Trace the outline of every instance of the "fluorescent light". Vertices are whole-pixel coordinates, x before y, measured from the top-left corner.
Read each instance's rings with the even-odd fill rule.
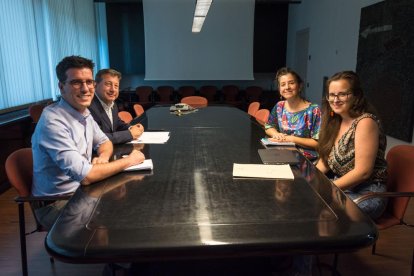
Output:
[[[192,29],[192,32],[200,32],[205,19],[205,17],[194,17]]]
[[[198,0],[196,4],[195,11],[194,17],[195,16],[204,16],[204,18],[207,14],[209,9],[212,2],[212,0]]]
[[[200,32],[206,16],[209,10],[212,0],[197,0],[194,15],[192,30],[192,32]]]

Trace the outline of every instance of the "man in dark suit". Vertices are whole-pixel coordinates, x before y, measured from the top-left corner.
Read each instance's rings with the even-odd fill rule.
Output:
[[[122,77],[121,73],[113,69],[103,69],[97,72],[95,79],[96,83],[96,91],[95,96],[89,109],[94,119],[102,130],[114,144],[125,143],[138,138],[144,131],[144,127],[140,124],[134,125],[132,126],[122,121],[118,115],[119,110],[115,102],[119,95],[119,83]]]

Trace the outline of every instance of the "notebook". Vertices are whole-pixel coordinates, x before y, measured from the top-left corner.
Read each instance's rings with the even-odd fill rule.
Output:
[[[295,146],[295,143],[291,142],[276,142],[272,141],[268,138],[263,138],[259,141],[267,148],[270,148],[276,146]]]
[[[258,149],[258,152],[263,163],[264,164],[295,164],[299,163],[299,161],[295,153],[295,151],[285,149]]]

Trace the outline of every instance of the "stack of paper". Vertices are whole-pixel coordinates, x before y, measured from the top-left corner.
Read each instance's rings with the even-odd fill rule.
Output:
[[[266,146],[295,146],[295,143],[291,142],[280,142],[272,141],[268,138],[262,138],[261,141],[262,144]]]
[[[138,139],[134,140],[133,140],[129,143],[138,144],[162,144],[167,142],[169,138],[169,132],[164,131],[156,132],[147,132],[145,131]]]
[[[289,165],[273,165],[251,164],[241,164],[233,163],[233,176],[238,177],[266,178],[277,179],[294,179],[293,173]]]
[[[152,159],[147,159],[143,161],[145,162],[135,165],[131,166],[125,169],[124,171],[131,171],[148,170],[152,170],[153,168],[153,164]]]

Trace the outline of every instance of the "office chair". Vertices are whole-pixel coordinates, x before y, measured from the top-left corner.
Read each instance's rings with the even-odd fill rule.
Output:
[[[249,103],[256,102],[260,102],[260,98],[263,92],[263,90],[261,87],[257,86],[250,86],[245,89],[245,93],[246,101]]]
[[[132,121],[133,118],[131,114],[127,111],[119,111],[118,114],[119,118],[123,121],[128,124]]]
[[[254,117],[256,113],[260,108],[260,103],[258,102],[251,102],[248,107],[248,111],[247,112],[249,115]]]
[[[34,104],[29,107],[29,114],[33,121],[33,123],[37,123],[39,120],[43,110],[45,107],[44,105],[40,104]]]
[[[194,96],[196,94],[196,90],[195,87],[191,86],[180,86],[178,90],[178,95],[182,98],[190,96]]]
[[[226,85],[224,86],[223,86],[221,91],[223,95],[223,97],[224,103],[238,107],[243,103],[241,102],[243,101],[239,100],[239,88],[235,85]]]
[[[185,103],[191,106],[192,107],[196,108],[205,107],[208,105],[208,102],[206,98],[199,96],[188,96],[181,99],[181,103]]]
[[[138,104],[134,104],[133,107],[135,113],[138,118],[140,116],[145,112],[143,107],[141,106],[143,105]]]
[[[150,86],[137,86],[135,92],[138,97],[139,103],[140,104],[148,108],[152,103],[153,99],[152,94],[153,96],[153,88]]]
[[[207,99],[209,103],[214,102],[217,92],[217,87],[215,86],[208,85],[200,87],[199,94]]]
[[[387,181],[387,192],[366,194],[355,200],[357,204],[369,198],[378,197],[385,197],[389,198],[386,209],[382,216],[375,221],[378,229],[381,230],[389,228],[396,225],[404,225],[413,227],[414,225],[408,224],[404,221],[404,217],[410,198],[414,196],[414,146],[410,145],[398,145],[390,149],[386,157],[387,163],[388,178]],[[374,244],[372,248],[372,254],[375,254],[376,248],[376,244]]]
[[[23,148],[15,151],[8,156],[5,163],[6,174],[10,183],[17,191],[18,195],[15,199],[15,201],[18,205],[19,223],[19,228],[21,252],[22,270],[22,275],[28,275],[27,262],[26,240],[26,236],[35,232],[49,231],[50,230],[40,224],[34,212],[32,205],[35,202],[44,201],[42,202],[48,201],[65,200],[69,199],[71,195],[55,196],[45,196],[39,197],[31,196],[31,192],[33,175],[33,167],[32,148]],[[36,223],[36,229],[26,234],[25,225],[25,221],[24,206],[25,202],[29,203]],[[53,257],[49,259],[53,264]]]
[[[270,112],[268,109],[259,109],[255,114],[254,116],[258,123],[261,123],[259,124],[264,125],[268,120],[268,119]]]
[[[170,86],[161,86],[157,88],[157,95],[159,99],[159,103],[164,104],[171,103],[173,102],[172,99],[174,91],[174,87]]]
[[[237,97],[239,93],[239,88],[235,85],[226,85],[222,87],[222,93],[224,97],[224,100],[229,101],[233,101],[237,100]]]

